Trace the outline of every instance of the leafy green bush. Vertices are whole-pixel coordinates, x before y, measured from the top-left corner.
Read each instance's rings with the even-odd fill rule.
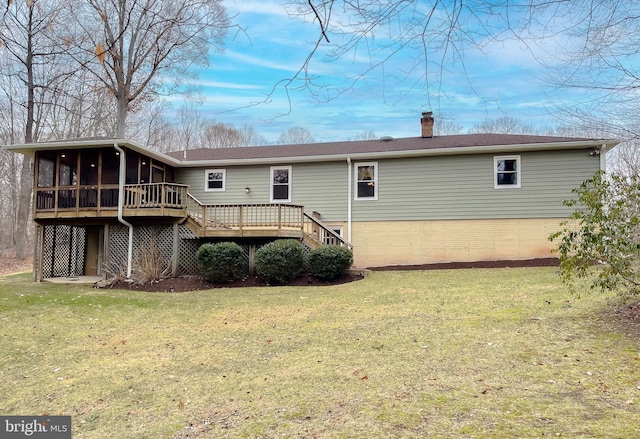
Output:
[[[203,244],[197,251],[196,256],[199,266],[203,275],[209,282],[220,283],[232,281],[241,278],[245,271],[242,248],[238,244],[231,242],[223,242],[215,244]]]
[[[271,242],[257,250],[255,256],[255,263],[256,273],[261,276],[270,284],[284,284],[290,281],[299,275],[303,270],[305,261],[303,245],[299,241],[292,239],[285,239]]]
[[[558,249],[561,278],[576,294],[582,287],[585,280],[591,289],[612,290],[627,298],[640,296],[640,176],[634,175],[629,176],[599,172],[593,178],[586,181],[578,188],[573,190],[576,195],[575,199],[566,200],[564,204],[575,209],[567,221],[562,222],[562,229],[549,237],[553,241],[558,241]]]
[[[325,245],[315,249],[310,253],[308,262],[311,273],[319,279],[329,281],[337,278],[345,273],[351,266],[353,262],[353,258],[352,251],[346,247],[335,245]]]

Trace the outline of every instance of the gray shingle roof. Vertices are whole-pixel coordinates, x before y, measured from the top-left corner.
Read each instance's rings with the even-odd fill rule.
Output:
[[[378,140],[346,141],[323,143],[266,146],[262,147],[208,148],[203,148],[167,153],[173,158],[182,161],[228,160],[262,159],[273,158],[340,155],[429,150],[444,150],[452,148],[465,148],[489,146],[556,144],[575,142],[583,142],[596,139],[526,135],[486,134],[469,134],[465,135],[438,136],[429,138],[414,137],[410,138],[400,138],[387,141]]]

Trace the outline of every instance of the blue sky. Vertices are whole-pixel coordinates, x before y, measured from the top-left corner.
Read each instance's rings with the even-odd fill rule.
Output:
[[[225,0],[225,5],[229,14],[244,31],[233,30],[228,34],[225,52],[212,54],[209,68],[200,72],[198,82],[202,100],[200,108],[203,117],[238,126],[249,125],[272,142],[283,132],[294,126],[306,127],[318,142],[352,139],[361,132],[371,130],[378,136],[411,137],[420,134],[419,119],[423,110],[453,116],[457,124],[470,128],[486,119],[494,119],[507,115],[536,126],[552,126],[557,124],[551,115],[560,98],[567,99],[567,94],[553,94],[545,85],[544,73],[539,64],[522,42],[514,40],[486,44],[483,52],[466,51],[464,62],[449,63],[441,78],[435,77],[426,87],[420,76],[425,72],[423,68],[414,69],[405,82],[399,82],[391,78],[412,69],[415,54],[409,50],[401,53],[382,70],[373,70],[346,92],[332,99],[315,99],[308,90],[285,89],[277,84],[293,76],[303,63],[317,38],[319,29],[316,23],[305,23],[289,17],[280,1],[259,1]],[[326,92],[330,93],[349,84],[349,77],[364,70],[366,63],[356,54],[328,63],[319,56],[312,61],[311,70],[319,84],[327,85]],[[541,57],[541,49],[553,52],[553,41],[547,41],[545,48],[534,48]]]

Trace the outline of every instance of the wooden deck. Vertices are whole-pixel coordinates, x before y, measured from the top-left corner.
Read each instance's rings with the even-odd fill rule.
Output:
[[[203,238],[289,238],[300,239],[313,248],[323,244],[336,244],[351,247],[349,243],[316,218],[306,213],[303,206],[288,204],[240,204],[204,205],[187,192],[189,186],[170,183],[124,185],[123,198],[123,217],[132,218],[148,218],[150,222],[160,220],[185,223],[194,233]],[[66,220],[100,218],[117,218],[119,190],[117,185],[104,185],[100,186],[85,186],[37,188],[35,192],[34,220],[39,221],[61,219]]]
[[[250,204],[228,205],[204,205],[188,194],[187,209],[187,226],[200,237],[216,237],[225,238],[244,237],[273,237],[302,239],[308,245],[313,248],[323,244],[336,244],[351,247],[349,243],[317,219],[305,212],[303,206],[287,204]]]

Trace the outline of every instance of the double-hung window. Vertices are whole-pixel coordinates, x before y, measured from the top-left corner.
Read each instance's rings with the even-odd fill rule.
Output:
[[[291,184],[292,170],[291,166],[286,166],[282,167],[271,167],[270,202],[291,202]]]
[[[226,169],[209,169],[205,171],[205,191],[216,191],[220,192],[225,191],[226,175]]]
[[[377,200],[378,196],[378,166],[376,162],[369,162],[365,163],[356,163],[354,171],[355,175],[355,200]]]
[[[496,156],[494,159],[494,189],[511,188],[521,188],[521,169],[520,156]]]

